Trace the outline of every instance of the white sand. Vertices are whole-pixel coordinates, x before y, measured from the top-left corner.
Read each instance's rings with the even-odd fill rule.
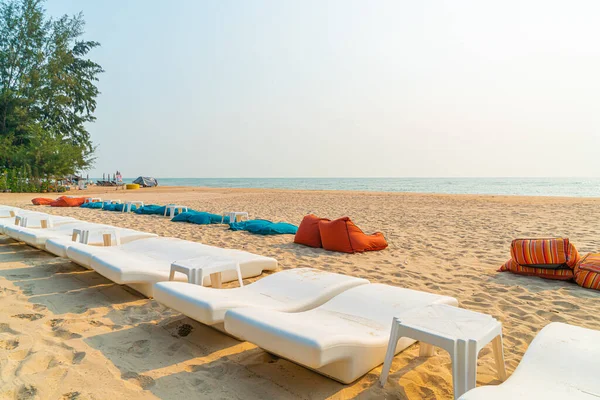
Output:
[[[370,398],[452,399],[452,387],[449,356],[439,349],[433,358],[419,358],[417,345],[396,356],[388,385],[382,390],[377,384],[380,366],[352,385],[344,386],[287,361],[276,358],[250,344],[240,342],[189,319],[79,266],[1,237],[0,248],[0,398],[89,399],[275,398],[279,399]],[[568,236],[581,252],[600,251],[600,235],[596,227],[600,217],[600,200],[556,198],[428,195],[379,193],[173,188],[162,188],[127,192],[95,188],[100,197],[136,200],[161,204],[175,201],[206,212],[248,211],[252,217],[297,223],[309,212],[331,218],[348,215],[367,232],[383,231],[390,245],[385,251],[354,255],[340,254],[294,245],[291,236],[264,237],[226,230],[223,226],[203,226],[173,223],[159,216],[144,216],[83,209],[36,208],[50,213],[64,215],[203,242],[212,245],[242,249],[278,259],[283,269],[306,266],[363,277],[378,282],[457,297],[463,307],[493,315],[504,324],[505,352],[509,373],[513,371],[535,334],[550,321],[561,321],[600,330],[600,292],[583,289],[574,284],[494,272],[509,256],[509,244],[514,237],[548,236]],[[497,384],[490,348],[485,348],[480,355],[478,385]],[[26,206],[33,195],[0,194],[0,204]]]

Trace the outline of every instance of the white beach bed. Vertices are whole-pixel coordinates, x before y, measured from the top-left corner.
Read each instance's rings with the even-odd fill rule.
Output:
[[[73,220],[64,223],[60,223],[51,227],[45,229],[26,227],[14,225],[6,227],[5,234],[15,240],[24,242],[30,245],[44,250],[46,239],[58,237],[66,235],[70,238],[74,228],[97,225],[77,220]]]
[[[14,225],[15,215],[21,211],[21,209],[15,207],[0,205],[0,234],[4,234],[5,227],[10,225]]]
[[[66,257],[66,249],[68,245],[76,243],[72,239],[74,230],[89,231],[88,245],[94,245],[99,246],[103,245],[103,233],[116,232],[119,236],[122,243],[146,237],[155,237],[158,235],[123,228],[119,228],[108,225],[79,221],[78,220],[56,225],[51,228],[43,229],[15,226],[8,228],[6,234],[15,239],[26,243],[42,250],[46,250],[58,256]],[[53,244],[49,246],[53,251],[48,250],[47,245],[50,240],[54,240]]]
[[[95,224],[89,223],[96,227],[85,228],[90,230],[89,236],[87,244],[72,241],[72,234],[52,238],[48,238],[45,244],[45,250],[59,257],[68,258],[67,250],[72,246],[77,246],[81,249],[85,249],[91,247],[100,247],[104,246],[103,234],[107,233],[116,232],[119,236],[121,245],[132,241],[157,237],[159,235],[125,228],[121,228],[107,225]],[[84,251],[78,252],[73,253],[79,256],[76,260],[71,260],[87,268],[90,268],[93,249],[84,254]],[[116,239],[113,234],[111,241]]]
[[[0,205],[0,219],[9,218],[14,218],[14,215],[11,214],[11,212],[15,214],[22,210],[19,208],[10,206]]]
[[[15,225],[15,221],[16,217],[20,217],[27,218],[27,228],[41,230],[42,228],[42,221],[46,221],[48,228],[57,227],[61,225],[80,221],[72,217],[67,217],[51,215],[43,213],[22,210],[17,212],[15,217],[0,220],[0,228],[1,232],[16,240],[20,240],[18,236],[22,227]]]
[[[153,293],[152,288],[154,283],[168,280],[172,262],[200,257],[208,258],[212,256],[220,260],[227,259],[239,264],[243,278],[260,275],[263,270],[275,270],[277,266],[277,260],[243,251],[210,246],[199,243],[173,238],[157,237],[134,241],[117,246],[104,247],[75,244],[68,247],[66,252],[69,259],[84,266],[89,262],[89,267],[116,283],[130,286],[148,297],[152,297]],[[237,271],[231,270],[222,273],[223,282],[237,280]],[[174,279],[187,281],[187,277],[183,274],[177,272]],[[206,277],[205,284],[210,283],[210,278]]]
[[[406,311],[431,304],[441,304],[458,305],[458,301],[454,298],[380,284],[370,284],[358,286],[343,292],[324,304],[312,310],[296,313],[288,313],[261,308],[238,308],[227,311],[224,320],[225,331],[253,343],[269,352],[288,359],[344,383],[351,383],[375,367],[383,363],[387,349],[393,317],[400,315]],[[401,338],[398,343],[397,353],[404,349],[416,341],[408,338]]]
[[[208,325],[212,325],[221,330],[226,311],[240,307],[252,307],[263,308],[285,312],[300,312],[314,308],[322,304],[346,290],[360,285],[369,284],[368,280],[345,275],[321,271],[310,268],[297,268],[275,273],[243,287],[227,289],[216,289],[183,282],[161,282],[154,285],[154,298],[159,302],[191,318]]]
[[[506,382],[496,386],[485,386],[473,389],[463,395],[460,400],[523,400],[528,399],[563,400],[590,400],[600,398],[600,380],[598,376],[598,370],[600,366],[600,331],[583,328],[562,323],[551,323],[541,330],[530,345],[516,370]]]

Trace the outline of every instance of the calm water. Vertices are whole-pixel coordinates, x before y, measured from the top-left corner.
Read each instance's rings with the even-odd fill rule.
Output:
[[[459,194],[523,195],[538,196],[600,197],[600,178],[158,178],[159,185],[180,186],[250,188],[268,188],[314,190],[345,190],[432,193]],[[128,183],[133,179],[123,179]]]

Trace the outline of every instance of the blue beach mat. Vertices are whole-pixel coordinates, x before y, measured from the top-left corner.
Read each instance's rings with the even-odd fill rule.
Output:
[[[81,205],[80,207],[83,208],[98,209],[102,209],[103,207],[103,203],[101,202],[95,202],[91,203],[86,203]]]
[[[230,223],[230,229],[234,231],[244,230],[256,234],[265,235],[288,234],[296,234],[298,227],[292,224],[283,222],[274,222],[266,220],[251,220],[239,222]]]
[[[144,206],[137,209],[135,211],[136,214],[153,215],[164,215],[166,207],[167,206],[153,205],[144,205]]]
[[[185,222],[197,224],[220,224],[223,216],[206,212],[202,212],[191,210],[176,215],[171,221],[176,222]],[[229,218],[227,215],[224,219],[224,223],[229,224]]]

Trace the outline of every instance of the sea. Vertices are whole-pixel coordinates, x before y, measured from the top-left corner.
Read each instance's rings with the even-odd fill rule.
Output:
[[[306,190],[341,190],[387,192],[439,193],[446,194],[474,194],[499,195],[544,196],[590,197],[600,197],[600,178],[157,178],[160,186],[182,186],[228,188],[260,188]],[[126,179],[125,182],[131,182],[134,178]]]

